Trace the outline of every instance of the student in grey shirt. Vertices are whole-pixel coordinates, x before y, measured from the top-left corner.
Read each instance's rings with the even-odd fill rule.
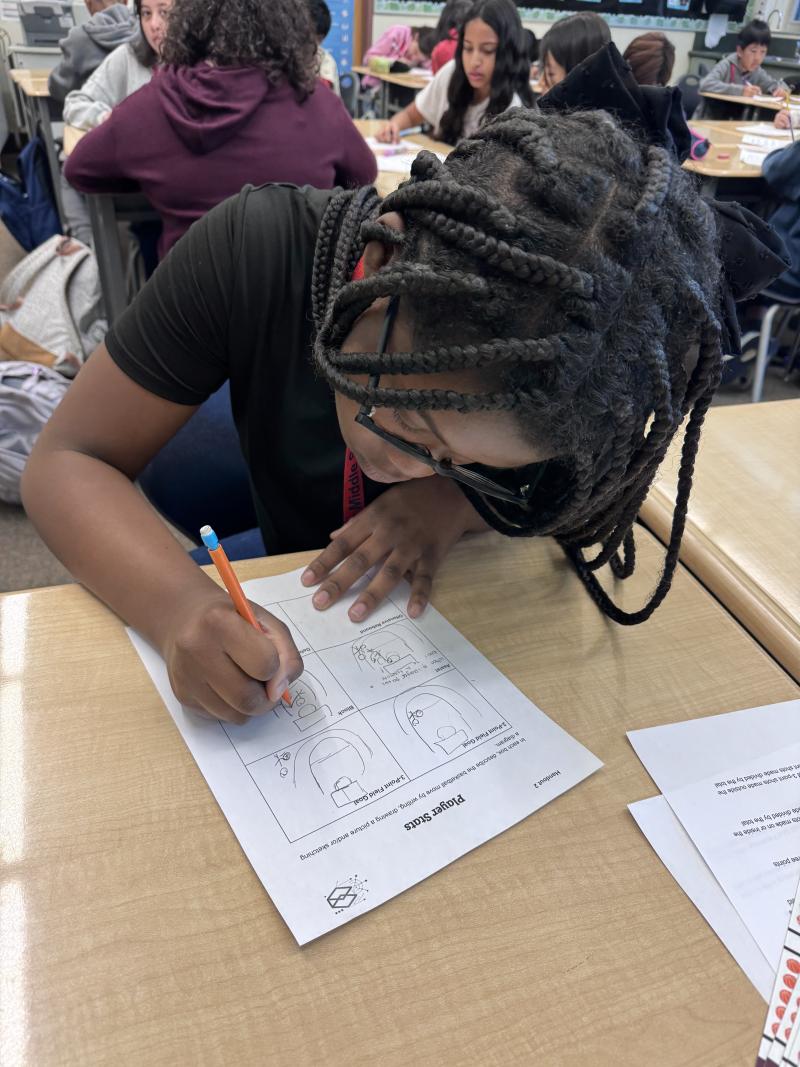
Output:
[[[91,129],[105,120],[116,105],[150,81],[153,68],[158,62],[172,0],[136,0],[135,35],[126,43],[121,45],[108,55],[82,87],[69,93],[64,104],[64,122],[82,129]]]
[[[135,37],[138,31],[137,20],[125,5],[114,0],[86,0],[86,6],[92,16],[88,21],[74,28],[60,43],[63,58],[49,75],[48,86],[50,97],[62,103],[69,92],[80,87],[105,59],[109,54]]]
[[[114,107],[149,82],[154,68],[158,63],[172,0],[134,0],[135,17],[131,15],[134,34],[107,55],[83,84],[68,93],[64,102],[63,117],[66,124],[89,131],[107,119]],[[67,226],[72,236],[86,244],[93,245],[93,238],[88,208],[84,198],[61,175],[61,194]],[[118,9],[117,5],[104,12],[107,16]]]
[[[772,35],[767,24],[759,20],[754,20],[741,28],[738,35],[736,52],[728,55],[719,61],[716,65],[700,82],[700,91],[747,97],[762,95],[780,96],[788,90],[788,86],[765,72],[761,65],[766,57]],[[708,117],[707,101],[702,99],[693,118]]]

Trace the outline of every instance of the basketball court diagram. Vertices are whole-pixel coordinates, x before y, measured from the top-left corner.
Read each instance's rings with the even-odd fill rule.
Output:
[[[458,750],[464,750],[468,743],[479,735],[483,714],[463,695],[448,687],[435,685],[423,685],[396,698],[394,704],[394,714],[400,729],[406,734],[412,734],[432,753],[450,756]]]
[[[384,605],[382,620],[365,625],[354,638],[342,623],[313,610],[309,597],[264,606],[288,619],[305,647],[303,675],[289,685],[289,698],[257,722],[224,727],[259,791],[289,840],[294,841],[332,824],[437,767],[460,758],[504,726],[505,720],[450,662],[428,635],[393,604]]]

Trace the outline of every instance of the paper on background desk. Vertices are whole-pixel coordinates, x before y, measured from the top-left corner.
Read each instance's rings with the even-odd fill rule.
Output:
[[[374,137],[366,137],[366,143],[376,156],[379,172],[410,174],[411,164],[421,150],[425,150],[425,146],[412,141],[402,140],[399,145],[390,145],[380,142]],[[446,155],[437,152],[433,153],[442,161],[446,160]],[[398,149],[405,149],[399,152]]]
[[[743,147],[739,151],[740,159],[743,164],[755,167],[761,168],[767,155],[767,152],[752,148],[750,149]]]
[[[778,140],[774,137],[749,134],[744,134],[741,139],[741,143],[756,150],[760,150],[766,153],[778,150],[786,146],[782,140]],[[786,144],[790,141],[787,133]]]
[[[137,633],[128,634],[252,865],[298,942],[303,944],[380,905],[531,814],[601,767],[600,761],[539,710],[433,608],[413,622],[404,611],[409,589],[403,587],[361,626],[346,617],[358,590],[324,613],[315,610],[297,572],[243,583],[247,596],[287,624],[304,659],[305,673],[290,686],[291,703],[240,727],[203,719],[182,707],[171,691],[164,661]]]
[[[782,94],[778,97],[768,94],[758,94],[751,97],[744,98],[748,104],[769,103],[774,105],[776,101],[780,101],[783,107],[786,97]],[[795,108],[800,107],[800,98],[794,95],[790,97],[790,108]]]
[[[724,773],[664,794],[670,806],[691,837],[772,967],[777,968],[800,870],[800,747],[799,743],[730,768]]]
[[[779,939],[786,928],[787,902],[797,878],[800,853],[800,824],[792,821],[800,810],[800,783],[791,767],[800,742],[800,699],[786,702],[629,732],[628,737],[644,766],[676,811],[706,861],[714,869],[723,888],[763,952],[774,974],[781,946],[773,947],[771,928],[782,924]],[[729,857],[740,841],[763,837],[764,848],[748,849],[748,862],[740,872],[728,859],[720,859],[720,851]],[[740,838],[733,833],[770,822],[785,824],[770,831],[750,832]],[[772,849],[787,842],[771,835],[776,832],[796,842],[796,847]],[[729,791],[718,798],[714,784],[729,780],[734,784],[718,786]],[[759,822],[765,814],[786,813],[775,819]],[[761,916],[761,911],[777,914],[775,918]],[[791,886],[785,893],[784,880]]]
[[[752,122],[745,125],[735,127],[738,132],[772,138],[778,140],[782,140],[791,141],[791,131],[780,129],[769,123],[764,123]]]

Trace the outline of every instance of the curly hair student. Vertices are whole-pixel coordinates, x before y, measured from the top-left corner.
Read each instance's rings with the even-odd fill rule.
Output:
[[[66,179],[81,192],[120,192],[140,188],[163,220],[159,252],[162,257],[196,219],[249,182],[288,181],[328,188],[338,185],[350,187],[375,180],[376,161],[340,100],[318,80],[317,47],[308,6],[292,0],[223,0],[173,0],[161,51],[162,69],[145,87],[116,106],[106,120],[78,143],[65,164]]]
[[[313,91],[316,80],[316,41],[305,5],[277,2],[266,6],[259,0],[180,0],[173,7],[162,57],[166,64],[189,67],[203,61],[228,67],[254,67],[262,69],[270,82],[274,84],[285,78],[298,93],[308,94]]]
[[[721,371],[721,338],[733,324],[729,275],[719,268],[720,233],[727,263],[747,262],[748,284],[762,284],[786,263],[769,245],[769,231],[750,217],[720,214],[700,197],[673,150],[688,151],[689,131],[667,90],[640,90],[611,44],[604,68],[552,90],[546,111],[513,109],[483,126],[442,164],[430,152],[418,155],[409,180],[381,204],[373,189],[326,192],[282,186],[245,189],[191,229],[83,369],[36,446],[24,478],[24,502],[45,539],[76,575],[163,652],[174,690],[184,703],[233,722],[268,710],[303,665],[286,626],[259,608],[264,635],[241,621],[224,593],[192,564],[130,481],[226,377],[268,553],[326,545],[302,579],[322,611],[375,567],[348,612],[362,621],[406,575],[410,580],[409,615],[420,615],[440,562],[462,534],[492,527],[510,536],[551,535],[558,539],[601,609],[622,624],[646,620],[667,592],[676,563],[700,429]],[[607,563],[621,579],[634,570],[633,523],[674,432],[687,420],[675,517],[663,575],[647,604],[626,615],[597,584],[596,571]],[[598,86],[595,104],[623,108],[623,126],[607,111],[574,110],[590,85]]]

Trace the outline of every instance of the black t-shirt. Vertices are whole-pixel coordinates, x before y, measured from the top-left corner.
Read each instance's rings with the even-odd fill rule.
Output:
[[[111,357],[125,374],[149,391],[175,403],[199,405],[229,378],[234,419],[252,482],[255,505],[268,554],[323,547],[342,520],[344,449],[330,386],[316,374],[311,357],[312,322],[311,277],[318,228],[332,192],[274,184],[258,188],[246,187],[239,195],[223,202],[191,227],[105,338]],[[365,496],[368,503],[386,488],[365,478]]]

